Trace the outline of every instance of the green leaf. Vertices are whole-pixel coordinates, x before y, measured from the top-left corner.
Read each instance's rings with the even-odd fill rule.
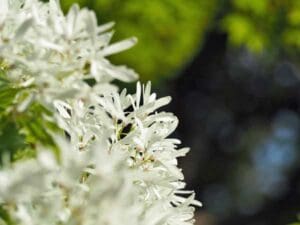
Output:
[[[8,106],[12,105],[14,99],[19,90],[18,88],[14,88],[6,77],[6,75],[4,71],[0,69],[0,112],[3,112]]]
[[[1,111],[5,110],[8,106],[12,105],[13,101],[14,100],[16,95],[18,91],[17,89],[12,88],[8,86],[1,86],[0,84],[0,109]]]
[[[0,224],[2,224],[1,222],[4,222],[5,225],[15,225],[15,224],[11,218],[9,214],[4,208],[4,207],[0,205],[0,220]]]
[[[0,124],[1,122],[0,129],[0,144],[1,142],[0,149],[0,164],[2,163],[2,159],[5,154],[10,156],[11,160],[13,160],[13,155],[19,150],[26,147],[25,140],[25,136],[21,134],[20,134],[19,130],[14,122],[10,121],[9,118],[5,117],[0,119]]]
[[[33,148],[40,144],[46,147],[49,147],[49,149],[53,150],[54,154],[59,158],[59,151],[50,133],[51,132],[62,132],[57,126],[56,124],[44,118],[53,114],[44,107],[37,103],[33,103],[30,107],[26,112],[27,113],[17,118],[17,124],[21,127],[21,131],[25,136],[25,140],[28,146]],[[29,153],[27,154],[34,156],[34,152],[29,148],[24,149]],[[18,155],[22,155],[19,151]]]
[[[18,161],[24,159],[32,158],[36,157],[36,149],[38,145],[44,146],[53,151],[59,161],[59,150],[56,145],[50,133],[51,132],[63,132],[51,121],[45,120],[45,115],[49,116],[52,114],[47,109],[38,103],[34,103],[27,109],[25,113],[20,113],[13,111],[9,114],[0,116],[0,166],[3,159],[4,155],[8,155],[12,162]]]

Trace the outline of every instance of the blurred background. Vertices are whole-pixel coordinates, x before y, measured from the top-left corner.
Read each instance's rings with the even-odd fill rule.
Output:
[[[61,0],[66,11],[73,2],[96,10],[100,23],[116,21],[114,41],[133,36],[138,37],[139,43],[132,49],[111,58],[115,64],[126,64],[134,68],[140,75],[142,81],[151,80],[155,91],[161,95],[172,95],[173,101],[165,110],[173,111],[180,119],[180,124],[174,136],[180,138],[185,146],[190,146],[192,150],[187,157],[180,162],[185,174],[189,189],[195,190],[204,207],[196,211],[197,225],[286,225],[297,221],[297,215],[300,211],[300,60],[300,0],[139,0]]]

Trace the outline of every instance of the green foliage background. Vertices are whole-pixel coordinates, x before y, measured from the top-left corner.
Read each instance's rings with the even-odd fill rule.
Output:
[[[279,52],[286,52],[293,55],[297,52],[300,46],[300,1],[290,0],[232,0],[228,6],[228,12],[222,20],[221,23],[222,28],[228,33],[230,43],[236,46],[244,45],[253,52],[261,52],[265,49],[267,49]]]

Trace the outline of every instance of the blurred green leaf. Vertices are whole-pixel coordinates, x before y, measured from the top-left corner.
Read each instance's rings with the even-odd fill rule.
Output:
[[[243,15],[239,14],[232,14],[228,16],[223,20],[223,27],[229,31],[229,40],[232,44],[237,45],[245,45],[251,50],[254,52],[261,52],[263,49],[265,45],[265,39],[264,34],[257,32],[255,24],[247,17]]]
[[[229,41],[232,46],[246,46],[250,51],[255,52],[268,51],[277,52],[278,56],[283,55],[282,53],[286,53],[295,56],[300,49],[299,39],[300,27],[300,2],[291,0],[284,1],[278,0],[233,0],[229,6],[228,10],[221,19],[222,29],[229,35]]]
[[[234,0],[233,3],[235,6],[237,8],[241,10],[248,11],[253,13],[257,15],[263,15],[266,11],[270,2],[270,0]]]
[[[286,29],[286,30],[283,34],[283,41],[284,41],[286,45],[294,46],[295,47],[300,48],[300,29]]]
[[[46,147],[52,150],[59,159],[59,151],[50,133],[51,132],[61,132],[57,125],[51,121],[45,119],[45,116],[49,116],[53,114],[44,107],[37,103],[33,103],[30,107],[26,112],[27,113],[16,118],[16,123],[21,127],[20,132],[25,135],[26,139],[27,146],[32,148],[25,148],[21,151],[25,151],[28,153],[21,152],[17,152],[16,159],[19,159],[22,155],[35,156],[35,152],[31,149],[36,147],[36,145],[41,144]]]
[[[38,103],[33,103],[28,109],[25,113],[18,114],[18,113],[13,111],[12,113],[1,117],[0,120],[0,159],[3,159],[4,154],[8,155],[12,161],[22,160],[23,159],[32,158],[36,156],[36,148],[39,144],[49,148],[49,150],[52,150],[59,160],[59,150],[56,145],[50,133],[51,132],[63,132],[51,121],[45,119],[45,116],[52,114],[48,110]]]
[[[11,83],[7,79],[4,71],[0,69],[0,113],[4,111],[9,106],[12,104],[18,91],[18,89],[17,88],[13,88]]]
[[[2,225],[1,221],[2,223],[3,221],[5,225],[15,225],[15,224],[12,220],[10,216],[6,210],[5,210],[3,206],[0,205],[0,224]]]
[[[20,133],[18,128],[16,124],[8,119],[9,118],[3,118],[3,116],[0,120],[0,144],[1,142],[0,149],[0,165],[2,162],[4,154],[9,155],[12,161],[13,157],[13,156],[17,151],[26,147],[25,140],[25,136],[21,134]]]

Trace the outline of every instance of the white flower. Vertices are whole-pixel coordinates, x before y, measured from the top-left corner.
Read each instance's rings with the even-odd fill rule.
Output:
[[[105,57],[130,48],[137,40],[133,38],[110,45],[112,23],[98,26],[94,12],[74,5],[65,16],[62,12],[57,0],[50,0],[48,4],[35,0],[2,0],[0,11],[0,62],[10,82],[17,88],[21,88],[15,100],[17,112],[24,114],[31,103],[37,101],[52,112],[51,121],[55,121],[61,130],[52,135],[60,155],[54,155],[44,146],[37,146],[37,158],[18,162],[0,169],[0,205],[10,216],[14,222],[21,225],[80,224],[84,225],[105,224],[117,225],[121,224],[140,225],[184,225],[193,224],[194,205],[201,206],[199,202],[195,200],[193,191],[185,191],[182,171],[177,166],[177,158],[184,156],[188,152],[188,148],[177,149],[181,141],[168,137],[177,128],[178,120],[172,113],[158,112],[159,108],[169,103],[170,97],[157,98],[155,93],[151,93],[151,83],[143,86],[138,82],[135,95],[127,94],[126,89],[119,93],[118,88],[109,82],[113,80],[131,81],[137,78],[135,72],[123,66],[113,66]],[[95,84],[88,83],[91,78]]]
[[[182,171],[177,167],[177,157],[182,157],[188,152],[189,148],[177,149],[177,145],[180,144],[180,140],[167,138],[174,130],[178,123],[177,119],[173,114],[164,112],[158,112],[155,110],[171,101],[168,97],[157,99],[155,94],[150,94],[150,83],[142,87],[138,82],[137,87],[137,91],[135,95],[127,95],[125,90],[120,95],[114,91],[100,94],[96,92],[90,93],[91,97],[86,103],[76,99],[68,102],[57,102],[59,124],[63,130],[67,131],[68,135],[73,146],[77,146],[79,150],[85,152],[97,144],[99,139],[108,145],[109,152],[121,154],[127,154],[127,163],[128,167],[133,169],[134,173],[134,182],[139,189],[140,199],[146,203],[151,205],[156,201],[165,202],[166,206],[172,208],[171,204],[178,205],[178,209],[187,202],[186,207],[191,210],[189,203],[199,205],[198,201],[186,199],[177,195],[188,194],[192,196],[192,192],[183,192],[180,190],[184,187]],[[192,211],[189,211],[190,219],[192,218]],[[180,215],[179,209],[177,214]]]
[[[173,203],[179,206],[175,208],[170,206],[168,200],[163,198],[159,200],[148,203],[144,200],[139,198],[140,194],[138,186],[135,185],[136,179],[136,172],[128,167],[124,158],[127,158],[126,153],[106,151],[108,146],[98,145],[91,148],[88,152],[82,153],[74,150],[70,144],[58,138],[60,148],[62,152],[61,164],[56,164],[54,158],[48,151],[41,149],[37,160],[29,161],[25,163],[19,163],[0,172],[0,180],[5,182],[1,184],[0,201],[5,204],[5,208],[14,218],[20,224],[31,224],[35,225],[42,224],[55,224],[59,223],[66,224],[104,224],[108,222],[115,225],[120,224],[146,225],[163,224],[185,224],[192,219],[192,215],[193,209],[187,205],[192,203],[192,198],[185,200],[179,199]],[[93,163],[93,167],[89,167],[89,163]]]
[[[136,39],[132,38],[115,44],[108,45],[113,32],[106,32],[112,27],[112,23],[98,26],[94,12],[84,9],[80,10],[78,6],[74,5],[65,17],[63,14],[57,0],[50,0],[47,5],[36,0],[25,0],[21,1],[13,0],[2,0],[1,4],[0,31],[0,57],[7,68],[8,76],[17,86],[30,88],[38,93],[38,98],[44,103],[51,103],[52,99],[74,96],[76,92],[80,92],[80,88],[87,87],[86,79],[94,79],[98,82],[108,82],[114,79],[119,79],[123,81],[130,81],[135,80],[137,76],[135,72],[123,66],[115,66],[111,64],[104,57],[127,49],[136,43]]]

